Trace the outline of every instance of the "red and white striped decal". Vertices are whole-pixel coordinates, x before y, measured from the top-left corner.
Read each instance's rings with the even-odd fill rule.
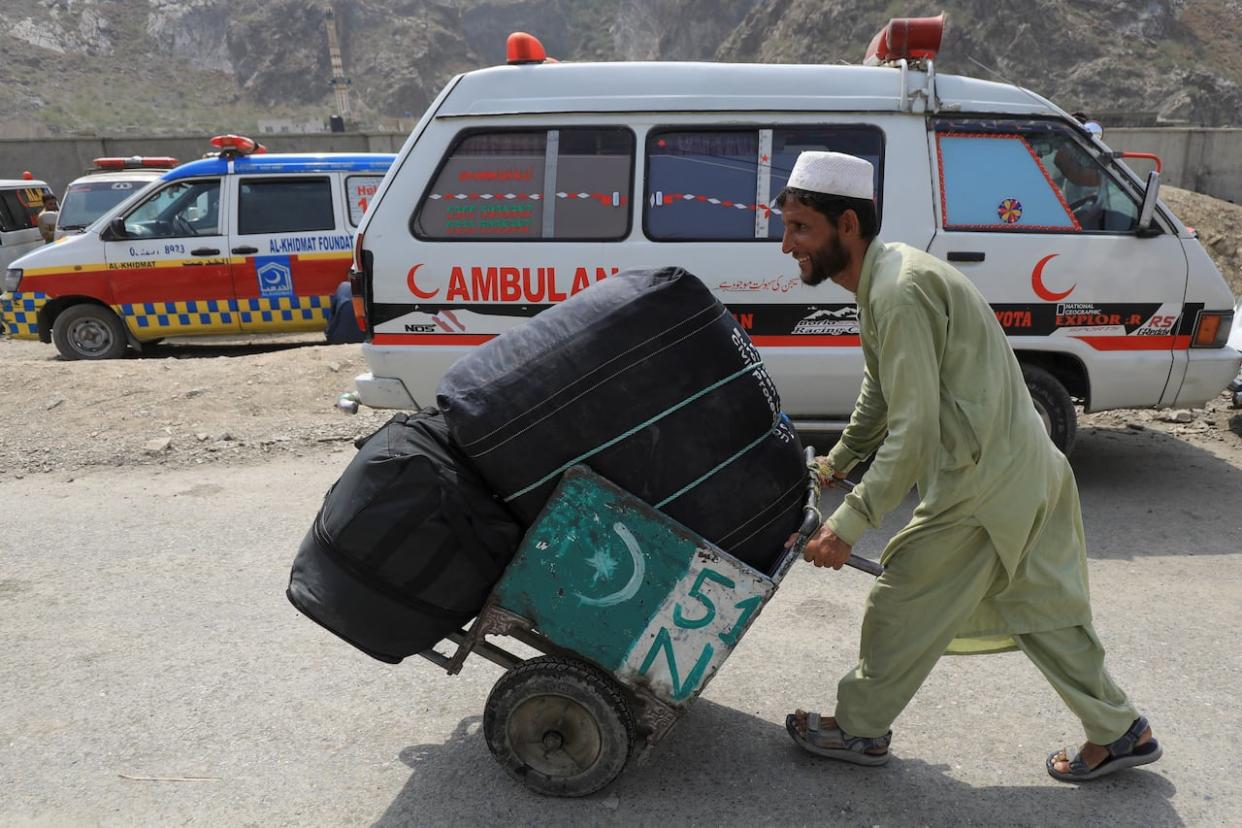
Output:
[[[428,198],[432,200],[532,200],[536,201],[543,200],[543,195],[539,193],[524,194],[520,193],[447,193],[441,194],[433,193]],[[629,197],[617,191],[609,193],[569,192],[555,192],[557,199],[572,200],[594,200],[605,206],[618,207],[627,204]]]
[[[687,193],[665,193],[657,190],[648,200],[651,207],[670,206],[679,203],[694,202],[753,212],[760,211],[769,216],[781,214],[781,210],[772,205],[760,203],[754,204],[726,199],[721,199],[711,196]]]

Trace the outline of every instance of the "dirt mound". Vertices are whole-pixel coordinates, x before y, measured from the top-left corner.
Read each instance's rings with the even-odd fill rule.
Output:
[[[1162,199],[1187,226],[1195,228],[1203,245],[1228,282],[1235,297],[1242,296],[1242,206],[1205,195],[1169,186],[1162,186],[1160,192]]]
[[[351,440],[373,431],[393,413],[366,409],[352,418],[333,408],[339,392],[354,390],[353,377],[366,370],[359,345],[324,345],[321,335],[303,335],[215,341],[208,339],[171,340],[138,356],[107,362],[70,362],[61,360],[53,347],[36,342],[0,340],[0,384],[7,390],[0,410],[5,424],[0,436],[0,470],[9,474],[67,471],[97,466],[182,465],[260,460],[275,455],[330,451],[334,448],[353,450]]]

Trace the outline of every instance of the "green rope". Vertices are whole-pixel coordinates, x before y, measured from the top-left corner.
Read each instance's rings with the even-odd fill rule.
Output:
[[[543,485],[573,466],[617,444],[647,427],[672,414],[733,380],[762,368],[764,362],[760,361],[751,364],[712,384],[671,407],[587,452],[569,461],[528,486],[504,498],[504,502],[509,502]]]
[[[656,504],[654,508],[661,509],[667,504],[694,488],[760,444],[777,430],[780,420],[778,416],[773,422],[772,428],[766,431],[755,440],[686,486]]]

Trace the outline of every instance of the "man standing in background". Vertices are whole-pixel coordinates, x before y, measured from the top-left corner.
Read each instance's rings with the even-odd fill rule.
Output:
[[[56,196],[50,193],[44,193],[43,208],[38,214],[36,220],[37,226],[45,244],[53,242],[58,218],[58,201]]]

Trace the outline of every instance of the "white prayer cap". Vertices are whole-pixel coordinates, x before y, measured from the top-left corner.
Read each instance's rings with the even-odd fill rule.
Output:
[[[870,162],[849,154],[823,151],[804,151],[798,157],[787,183],[788,187],[855,199],[874,200],[873,166]]]

